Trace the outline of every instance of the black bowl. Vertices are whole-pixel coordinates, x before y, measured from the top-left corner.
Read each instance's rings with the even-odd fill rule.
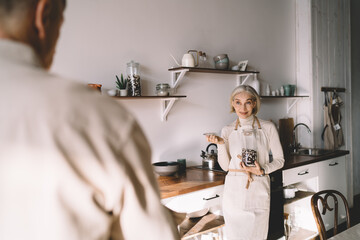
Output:
[[[152,164],[155,172],[160,175],[163,176],[170,176],[174,174],[178,171],[179,167],[179,163],[174,161],[171,161],[167,162],[157,162]]]

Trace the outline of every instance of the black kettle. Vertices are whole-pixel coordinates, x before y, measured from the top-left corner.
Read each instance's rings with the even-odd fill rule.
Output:
[[[202,162],[202,166],[204,169],[208,169],[212,170],[216,169],[220,169],[220,167],[217,160],[217,145],[212,143],[207,146],[206,151],[200,151],[202,152],[200,156],[203,158]],[[209,152],[210,147],[213,147],[211,146],[215,146],[215,150],[213,149]]]

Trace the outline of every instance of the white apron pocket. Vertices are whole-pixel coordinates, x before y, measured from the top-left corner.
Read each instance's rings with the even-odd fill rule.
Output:
[[[269,176],[265,176],[261,177],[253,176],[254,182],[253,180],[250,184],[249,189],[247,189],[246,194],[245,207],[244,205],[245,210],[260,209],[269,210],[270,208],[270,180]]]

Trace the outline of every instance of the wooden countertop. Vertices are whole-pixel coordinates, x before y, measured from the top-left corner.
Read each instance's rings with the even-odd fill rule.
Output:
[[[188,167],[185,173],[179,174],[172,176],[160,176],[157,178],[160,189],[161,198],[167,198],[204,189],[224,184],[226,172],[222,172],[207,170],[200,169],[195,167]]]

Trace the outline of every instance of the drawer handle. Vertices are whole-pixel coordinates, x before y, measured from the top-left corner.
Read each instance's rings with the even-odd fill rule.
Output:
[[[329,166],[335,166],[339,164],[336,162],[334,163],[330,163]]]
[[[302,176],[300,175],[305,175],[309,173],[308,170],[304,170],[306,171],[300,172],[297,174],[299,175]]]
[[[220,197],[217,193],[214,197],[207,198],[203,198],[203,200],[207,200],[206,201]]]

